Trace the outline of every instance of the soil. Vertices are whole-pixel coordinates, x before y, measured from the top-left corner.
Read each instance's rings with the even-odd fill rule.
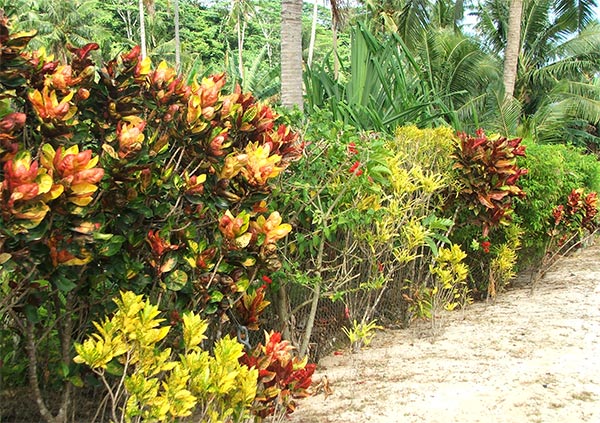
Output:
[[[287,421],[291,423],[335,422],[486,423],[570,423],[587,422],[600,423],[600,244],[596,243],[560,260],[532,288],[529,275],[524,275],[493,302],[477,303],[443,316],[443,330],[434,337],[428,322],[417,322],[407,330],[384,330],[379,332],[370,346],[355,353],[345,349],[320,360],[314,379],[318,383],[325,374],[333,391],[326,399],[324,392],[299,401],[298,407]]]

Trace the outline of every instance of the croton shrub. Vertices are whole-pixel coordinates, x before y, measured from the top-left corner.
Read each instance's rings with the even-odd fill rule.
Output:
[[[552,212],[553,220],[553,228],[550,233],[553,239],[556,239],[556,247],[560,248],[569,240],[569,236],[578,242],[585,232],[594,232],[597,227],[598,200],[596,192],[587,192],[582,188],[572,190],[564,204],[560,204],[554,208]]]
[[[225,75],[216,75],[189,84],[164,62],[155,67],[148,58],[142,59],[138,47],[99,67],[89,58],[97,43],[71,49],[72,59],[63,64],[41,50],[30,53],[25,48],[35,33],[12,33],[7,18],[0,19],[0,227],[0,271],[5,277],[1,278],[0,309],[30,360],[28,380],[43,401],[43,392],[63,385],[65,394],[60,409],[39,401],[41,415],[48,421],[62,421],[65,417],[71,386],[83,384],[81,370],[73,362],[72,344],[90,330],[91,322],[115,310],[111,299],[124,290],[142,294],[168,314],[172,326],[180,325],[185,311],[193,311],[208,321],[207,335],[211,343],[239,327],[258,329],[258,316],[265,306],[255,292],[264,276],[278,269],[277,242],[292,229],[269,204],[270,182],[303,152],[298,134],[276,121],[278,117],[270,107],[238,89],[224,94]],[[50,377],[40,377],[40,368],[48,366]]]
[[[506,278],[498,277],[498,269],[501,268],[509,274],[516,263],[516,251],[520,246],[521,231],[514,223],[515,200],[525,198],[526,194],[519,184],[520,180],[529,170],[519,166],[518,157],[525,157],[525,149],[521,138],[510,139],[500,136],[488,136],[481,129],[474,136],[460,132],[452,157],[454,161],[453,167],[457,190],[457,199],[449,211],[453,211],[456,218],[456,228],[452,238],[467,248],[469,253],[467,261],[471,268],[470,286],[475,297],[493,297],[506,282]]]

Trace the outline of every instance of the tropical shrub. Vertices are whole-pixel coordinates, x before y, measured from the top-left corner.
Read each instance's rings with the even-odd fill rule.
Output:
[[[184,352],[175,358],[171,347],[162,346],[170,331],[171,326],[160,326],[167,319],[159,318],[160,310],[142,297],[129,291],[122,293],[115,301],[117,308],[113,315],[100,323],[94,322],[97,332],[88,337],[83,343],[74,345],[78,355],[74,358],[75,362],[86,364],[99,376],[109,393],[112,421],[138,422],[145,421],[171,421],[194,414],[205,422],[242,421],[250,416],[250,408],[256,394],[258,370],[240,364],[239,360],[243,354],[243,345],[228,337],[218,340],[214,346],[213,355],[201,348],[209,324],[198,315],[188,311],[181,316],[181,335]],[[108,382],[107,373],[118,376],[115,382]]]
[[[434,278],[433,286],[427,292],[431,305],[431,319],[434,330],[440,319],[442,310],[452,310],[460,306],[464,306],[465,301],[468,297],[468,289],[467,285],[468,267],[463,261],[468,255],[462,250],[458,244],[453,244],[448,248],[444,247],[440,248],[439,252],[434,258],[433,264],[430,265],[430,271]]]
[[[597,201],[597,192],[590,192],[586,194],[583,188],[579,188],[571,191],[565,204],[561,204],[554,208],[552,212],[554,227],[551,236],[560,235],[557,246],[561,247],[567,240],[569,236],[576,236],[581,237],[584,232],[593,232],[598,224],[596,218],[598,210]]]
[[[297,230],[286,239],[284,267],[273,276],[273,294],[281,322],[301,322],[297,325],[304,328],[300,353],[305,353],[315,323],[319,325],[314,336],[317,341],[336,338],[332,328],[350,327],[353,320],[364,326],[376,318],[385,317],[386,321],[405,320],[408,315],[407,301],[402,294],[412,297],[432,280],[429,270],[430,258],[438,253],[439,246],[449,242],[447,236],[453,221],[439,217],[449,191],[450,159],[454,138],[452,129],[419,130],[415,126],[399,130],[395,138],[375,133],[362,133],[351,127],[335,121],[327,115],[315,114],[306,131],[307,159],[293,164],[295,179],[283,181],[275,200],[295,224]],[[316,313],[324,307],[332,310],[327,317]]]
[[[600,164],[594,156],[584,154],[582,150],[570,146],[553,144],[539,144],[529,140],[525,140],[528,156],[519,158],[519,165],[529,170],[528,174],[519,179],[523,189],[527,194],[526,198],[515,200],[515,211],[519,224],[527,235],[523,239],[523,247],[529,252],[521,257],[521,261],[540,259],[544,255],[547,246],[549,233],[553,230],[554,225],[553,210],[558,206],[564,203],[571,192],[582,187],[588,192],[600,190]]]
[[[236,316],[236,304],[257,289],[261,275],[280,268],[276,243],[292,230],[267,203],[273,178],[281,174],[303,149],[296,133],[276,122],[277,116],[270,107],[238,89],[229,94],[222,93],[225,75],[216,75],[188,84],[163,62],[156,67],[135,48],[98,68],[89,57],[97,44],[71,49],[72,59],[67,63],[58,62],[41,50],[30,54],[24,49],[35,33],[11,33],[7,18],[0,19],[0,170],[1,197],[0,246],[2,292],[0,313],[19,340],[22,355],[29,357],[29,379],[43,418],[49,421],[64,421],[72,385],[83,385],[78,368],[72,362],[72,341],[83,337],[93,322],[114,309],[109,300],[123,290],[142,293],[177,322],[182,311],[191,310],[209,320],[207,334],[211,343],[245,325],[257,327],[258,314],[265,308],[256,307],[240,321]],[[65,386],[60,408],[47,407],[41,392],[58,391],[61,384]],[[49,366],[53,377],[39,379],[41,368]]]
[[[246,353],[240,358],[240,362],[253,369],[258,370],[258,387],[252,411],[259,421],[268,416],[282,417],[292,413],[296,406],[296,399],[302,398],[309,395],[309,390],[316,365],[307,363],[308,357],[300,360],[294,352],[295,348],[286,340],[282,340],[280,332],[265,332],[265,345],[259,344],[251,351]]]
[[[523,236],[523,232],[520,226],[512,224],[502,230],[502,237],[497,237],[493,245],[490,241],[487,247],[488,252],[482,251],[486,254],[490,253],[489,268],[489,276],[487,279],[487,294],[489,298],[495,298],[496,294],[502,291],[516,275],[518,260],[518,251],[520,250]]]
[[[504,137],[488,138],[482,130],[478,130],[475,137],[463,133],[459,134],[459,142],[453,156],[455,161],[456,177],[460,186],[459,196],[461,201],[472,214],[467,219],[474,224],[480,226],[483,239],[489,236],[490,229],[509,222],[513,211],[513,198],[525,197],[525,193],[517,184],[518,179],[527,173],[527,169],[520,168],[517,163],[517,157],[525,155],[525,147],[521,145],[521,139],[515,139],[509,140]]]
[[[457,220],[457,226],[452,238],[456,242],[460,243],[469,254],[467,262],[471,270],[469,277],[469,285],[476,297],[493,297],[497,291],[506,281],[496,285],[492,262],[500,250],[494,247],[501,245],[511,246],[513,252],[519,244],[509,240],[507,227],[513,222],[515,199],[524,198],[526,193],[517,183],[522,176],[527,174],[528,170],[519,166],[517,158],[525,155],[525,146],[521,145],[521,138],[509,139],[500,136],[488,137],[480,128],[473,137],[461,132],[453,154],[455,177],[458,188],[458,196],[455,203],[447,210],[455,213]]]
[[[320,110],[328,110],[335,119],[363,130],[373,130],[391,134],[397,126],[407,122],[428,123],[437,114],[432,108],[427,97],[425,84],[418,76],[418,66],[396,34],[385,39],[380,39],[369,31],[365,25],[360,23],[353,27],[351,34],[350,57],[348,67],[343,67],[340,77],[334,76],[326,61],[315,63],[303,73],[306,90],[306,109],[318,114]]]

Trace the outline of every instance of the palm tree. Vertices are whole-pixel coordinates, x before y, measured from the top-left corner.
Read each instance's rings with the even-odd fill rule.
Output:
[[[144,0],[138,0],[139,17],[140,33],[140,37],[141,55],[144,59],[147,55],[146,31],[145,26],[145,17],[144,4]]]
[[[521,110],[519,119],[523,130],[533,131],[532,122],[549,124],[549,116],[555,121],[551,126],[566,129],[574,119],[594,125],[599,122],[584,120],[597,115],[600,108],[595,96],[598,90],[593,87],[595,75],[600,71],[600,27],[594,24],[588,11],[596,4],[595,0],[573,2],[549,0],[523,0],[520,49],[513,95],[520,104]],[[477,27],[479,34],[484,38],[486,47],[492,54],[509,56],[505,49],[508,37],[509,5],[508,0],[486,0],[478,9],[479,21]],[[580,114],[584,109],[578,106],[565,106],[572,101],[586,105],[584,114]],[[560,106],[561,110],[569,112],[557,114],[549,109]],[[564,134],[566,140],[572,137],[573,133]],[[555,123],[559,116],[565,121]],[[543,132],[535,131],[538,136]]]
[[[302,0],[282,0],[281,25],[281,102],[284,107],[292,107],[297,106],[301,111],[303,108],[302,71],[302,23],[301,19],[302,15]]]
[[[92,41],[100,42],[100,38],[107,38],[107,32],[95,25],[95,17],[98,12],[97,1],[90,1],[76,0],[72,1],[50,0],[38,0],[31,2],[15,2],[11,0],[2,0],[0,4],[0,8],[8,7],[9,12],[18,13],[19,19],[14,21],[20,29],[26,30],[37,29],[37,36],[31,41],[30,46],[36,49],[44,46],[47,52],[53,54],[56,58],[64,61],[69,54],[67,45],[80,46]]]
[[[523,4],[522,0],[510,0],[510,4],[508,24],[507,41],[504,56],[504,63],[503,80],[505,97],[509,98],[513,96],[517,72],[517,67],[520,50],[521,20],[522,10]]]
[[[179,72],[181,69],[181,48],[180,33],[179,10],[179,4],[178,0],[173,0],[174,20],[174,30],[175,52],[175,69]]]
[[[248,25],[248,19],[254,15],[254,7],[251,1],[243,0],[232,0],[230,12],[228,20],[233,22],[237,39],[237,56],[238,74],[243,81],[245,75],[243,55],[247,27]]]

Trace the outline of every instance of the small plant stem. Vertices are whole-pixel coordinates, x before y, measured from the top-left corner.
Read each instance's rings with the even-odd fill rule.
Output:
[[[316,315],[321,292],[322,278],[322,269],[325,244],[327,241],[324,235],[331,214],[345,193],[349,188],[351,184],[345,184],[344,188],[343,188],[323,216],[321,233],[323,234],[320,243],[315,265],[316,285],[314,290],[311,304],[311,308],[309,313],[301,346],[299,350],[299,356],[303,358],[307,353]]]
[[[55,418],[47,407],[41,393],[37,372],[38,368],[37,363],[37,352],[35,334],[35,328],[33,323],[27,321],[26,326],[26,348],[29,361],[28,371],[29,383],[33,391],[34,397],[40,413],[43,419],[48,423],[62,423]]]

